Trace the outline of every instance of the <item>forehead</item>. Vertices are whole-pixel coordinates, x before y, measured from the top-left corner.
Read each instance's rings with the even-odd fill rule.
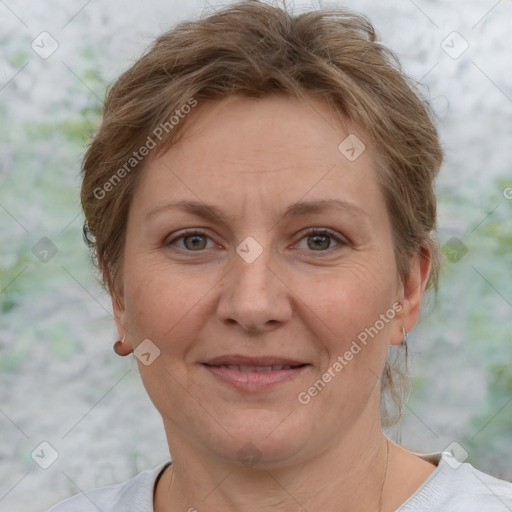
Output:
[[[337,199],[353,202],[374,201],[379,193],[376,182],[375,160],[372,149],[363,131],[353,125],[331,109],[327,103],[309,95],[304,100],[282,95],[271,95],[259,99],[236,96],[199,103],[186,121],[182,136],[176,144],[147,164],[136,197],[150,202],[152,207],[161,199],[192,199],[220,205],[239,201],[248,206],[272,208],[276,202],[296,203],[300,200]]]
[[[348,134],[356,134],[368,149],[369,144],[365,133],[327,103],[314,96],[308,95],[302,99],[282,94],[273,94],[258,98],[252,98],[236,95],[229,96],[223,99],[209,100],[199,104],[185,121],[183,138],[173,148],[174,154],[189,150],[194,145],[202,145],[208,156],[213,157],[236,155],[240,156],[249,155],[262,160],[267,153],[281,154],[286,161],[300,161],[304,157],[323,159],[334,156],[336,160],[340,155],[340,144]]]

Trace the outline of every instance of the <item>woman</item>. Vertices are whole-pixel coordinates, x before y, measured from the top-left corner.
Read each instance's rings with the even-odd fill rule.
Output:
[[[386,362],[390,347],[406,348],[407,334],[418,321],[424,290],[437,284],[440,255],[434,236],[437,206],[432,184],[443,159],[438,137],[425,105],[402,74],[391,52],[378,44],[371,24],[363,17],[336,8],[296,15],[254,0],[231,6],[205,19],[182,24],[158,38],[152,48],[115,82],[106,100],[103,121],[84,159],[82,201],[86,217],[85,236],[95,252],[103,281],[112,298],[119,339],[114,348],[119,355],[135,354],[144,386],[163,420],[172,461],[140,474],[128,482],[91,491],[56,505],[51,511],[296,511],[503,511],[512,509],[512,485],[457,461],[449,451],[433,454],[416,454],[386,439],[381,428],[398,420],[406,377]]]

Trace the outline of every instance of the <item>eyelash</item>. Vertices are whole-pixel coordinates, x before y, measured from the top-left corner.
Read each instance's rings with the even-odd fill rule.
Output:
[[[299,241],[307,237],[314,236],[327,236],[335,240],[339,245],[334,247],[330,247],[326,250],[314,251],[312,250],[308,252],[328,253],[334,250],[339,249],[349,244],[346,239],[336,234],[336,232],[326,228],[312,228],[307,231],[301,233],[301,237]],[[167,246],[171,246],[177,241],[193,235],[203,236],[211,239],[207,233],[199,229],[188,229],[190,230],[185,230],[165,244]],[[177,248],[185,252],[192,253],[196,252],[199,253],[204,252],[206,249],[195,251],[181,248]]]

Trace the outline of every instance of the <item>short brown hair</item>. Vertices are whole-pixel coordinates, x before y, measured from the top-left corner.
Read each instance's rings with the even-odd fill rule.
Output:
[[[121,272],[125,237],[130,203],[143,167],[149,156],[132,161],[135,152],[146,144],[158,127],[163,127],[155,155],[167,149],[177,141],[187,123],[186,117],[175,125],[169,120],[191,101],[213,100],[235,94],[258,98],[275,92],[304,99],[306,93],[326,102],[364,132],[380,157],[378,178],[384,194],[392,225],[397,268],[402,281],[408,278],[410,257],[426,249],[430,254],[432,266],[428,284],[436,287],[441,256],[434,236],[436,225],[436,200],[433,183],[442,161],[442,151],[428,105],[420,96],[411,80],[404,75],[394,54],[378,42],[373,26],[367,18],[344,9],[331,7],[294,15],[285,7],[277,7],[255,0],[246,0],[224,8],[204,18],[181,23],[159,37],[144,55],[113,84],[106,98],[102,122],[84,158],[81,200],[85,214],[84,237],[92,251],[93,259],[101,273],[102,283],[113,297],[118,297],[122,286]],[[401,412],[400,386],[395,385],[390,367],[387,363],[383,376],[383,389],[387,388]]]

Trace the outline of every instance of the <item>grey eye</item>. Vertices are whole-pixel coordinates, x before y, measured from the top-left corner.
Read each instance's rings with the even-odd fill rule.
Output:
[[[315,234],[308,236],[308,247],[313,250],[320,249],[328,249],[331,244],[331,235],[323,235]]]
[[[196,234],[190,235],[182,237],[184,245],[189,250],[201,250],[206,248],[207,242],[207,238],[205,235]]]

